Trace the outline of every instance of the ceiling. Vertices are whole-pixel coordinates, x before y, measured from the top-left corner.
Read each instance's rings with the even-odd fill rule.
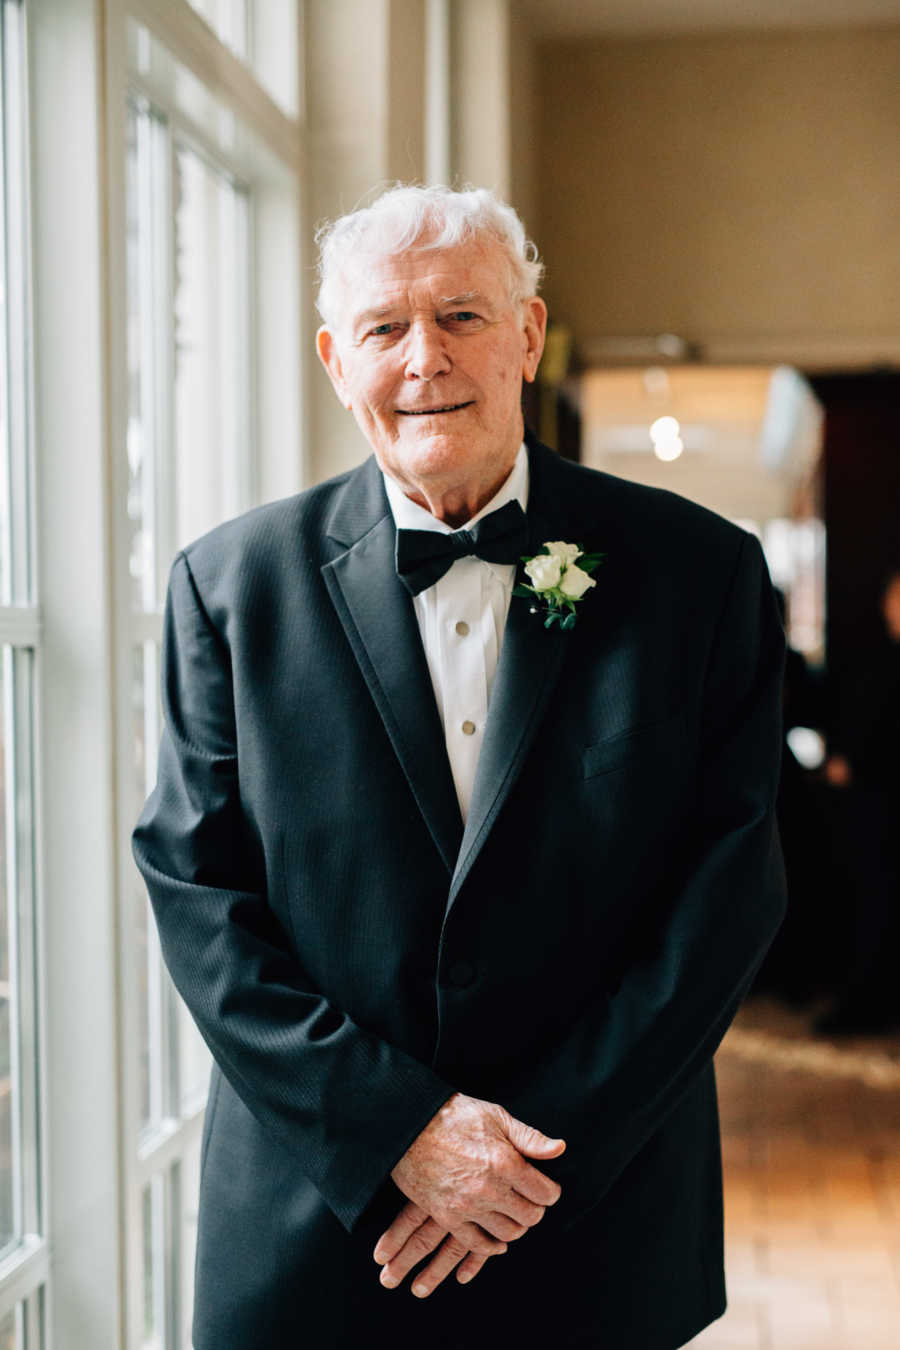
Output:
[[[657,34],[747,29],[857,27],[900,23],[900,0],[788,0],[682,0],[516,0],[518,8],[526,15],[530,28],[539,37],[581,37],[591,34]]]

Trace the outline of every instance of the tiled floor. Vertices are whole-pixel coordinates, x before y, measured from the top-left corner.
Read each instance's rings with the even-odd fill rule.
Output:
[[[828,1043],[811,1038],[804,1020],[763,1000],[745,1008],[717,1055],[726,1184],[726,1259],[730,1308],[724,1317],[691,1343],[691,1350],[900,1350],[900,1039]]]

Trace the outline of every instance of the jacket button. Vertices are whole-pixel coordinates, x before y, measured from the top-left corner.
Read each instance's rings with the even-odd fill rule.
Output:
[[[448,979],[451,985],[457,988],[465,988],[474,981],[476,972],[474,966],[468,961],[459,961],[451,965],[448,971]]]

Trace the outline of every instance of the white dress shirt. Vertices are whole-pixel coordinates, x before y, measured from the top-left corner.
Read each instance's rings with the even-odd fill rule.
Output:
[[[471,556],[455,560],[442,578],[412,598],[445,737],[446,748],[463,820],[467,817],[516,569],[514,564],[494,564]],[[451,533],[453,529],[405,496],[400,486],[387,474],[383,474],[387,495],[396,527]],[[468,527],[514,499],[526,510],[528,494],[528,457],[523,443],[508,477],[497,493],[464,527]]]

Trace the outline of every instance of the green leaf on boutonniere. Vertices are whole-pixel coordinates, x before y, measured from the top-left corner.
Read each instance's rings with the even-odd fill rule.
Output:
[[[593,572],[606,557],[606,553],[602,552],[598,553],[584,554],[577,560],[578,567],[589,574]]]

